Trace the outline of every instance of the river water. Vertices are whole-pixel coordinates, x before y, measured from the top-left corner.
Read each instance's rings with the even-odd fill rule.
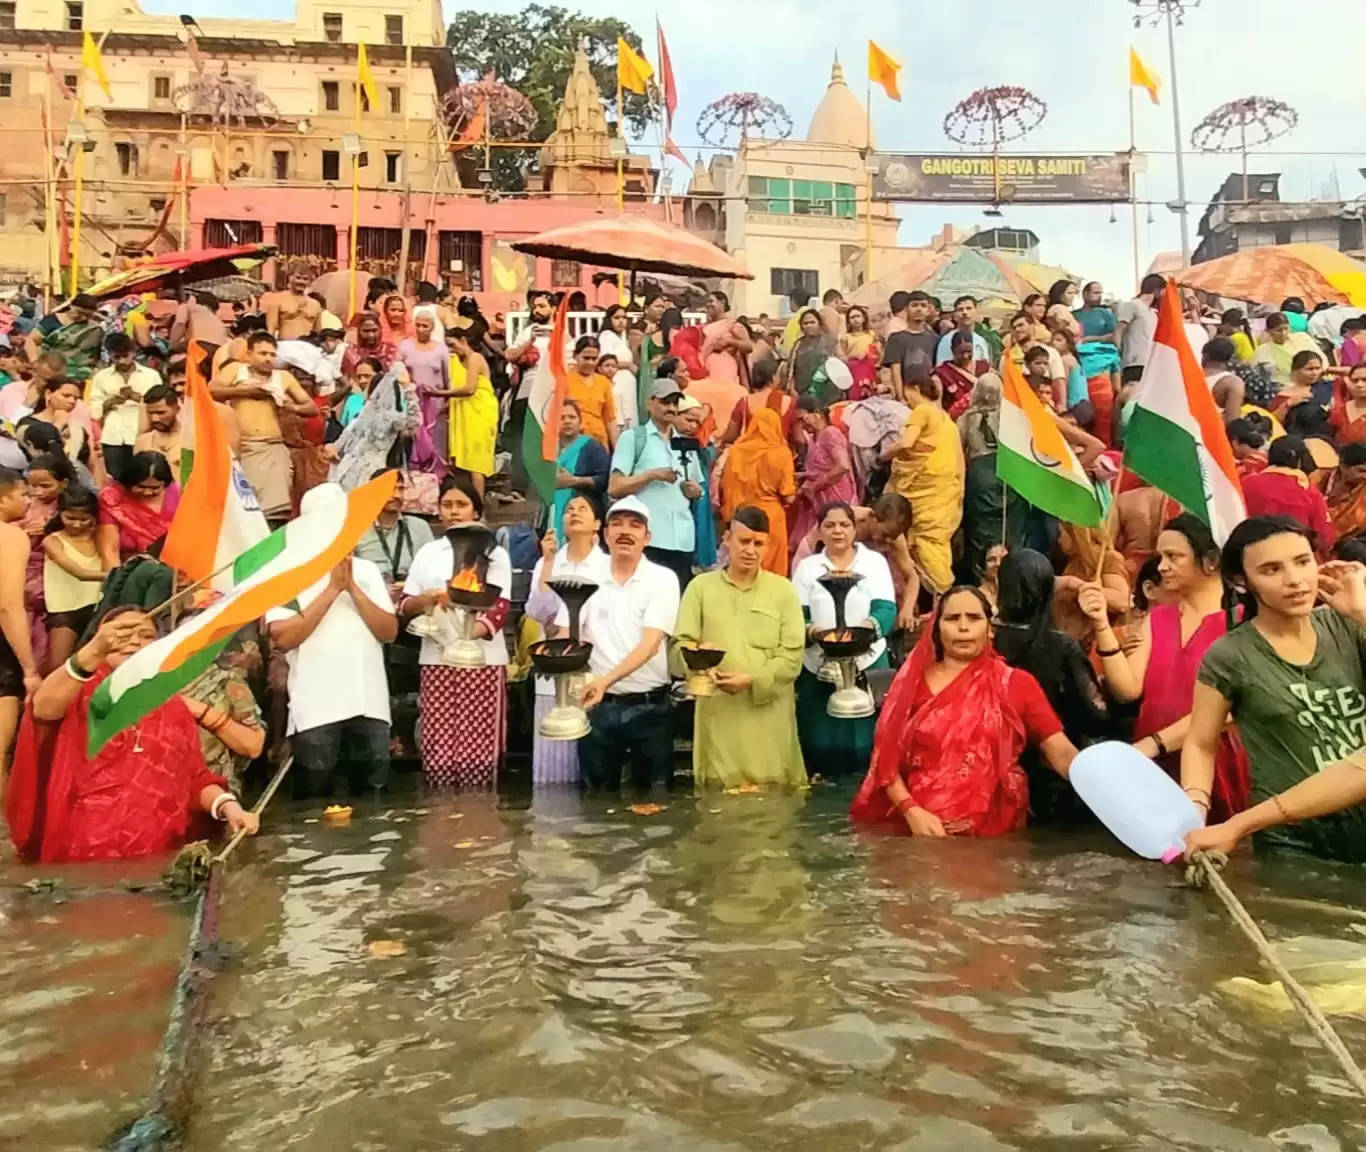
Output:
[[[818,790],[808,797],[757,795],[676,798],[655,815],[565,794],[520,801],[462,797],[359,806],[349,826],[332,828],[301,809],[242,851],[226,883],[220,928],[233,958],[213,983],[196,1053],[187,1149],[463,1149],[502,1152],[677,1152],[1066,1149],[1347,1150],[1366,1148],[1366,1111],[1296,1016],[1251,1007],[1216,986],[1230,976],[1266,977],[1214,898],[1179,886],[1174,872],[1129,858],[1102,835],[1033,833],[1003,841],[929,842],[850,832],[845,792]],[[142,1108],[189,920],[189,908],[147,893],[75,894],[67,903],[14,890],[30,873],[0,865],[0,1148],[94,1148]],[[1366,945],[1366,915],[1340,909],[1362,901],[1361,872],[1294,860],[1238,860],[1227,875],[1273,937],[1314,936]],[[1366,1060],[1366,1019],[1335,1018],[1348,1047]]]

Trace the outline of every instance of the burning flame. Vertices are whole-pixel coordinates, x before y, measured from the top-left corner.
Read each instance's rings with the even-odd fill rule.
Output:
[[[855,638],[851,631],[846,630],[844,631],[833,631],[827,635],[826,640],[833,642],[850,642]]]
[[[458,591],[477,592],[483,592],[483,586],[474,567],[470,567],[460,570],[451,581],[451,588]]]

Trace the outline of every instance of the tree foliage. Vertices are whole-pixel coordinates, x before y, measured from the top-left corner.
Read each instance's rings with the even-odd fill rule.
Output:
[[[456,11],[448,29],[447,42],[462,80],[478,79],[491,71],[497,80],[524,94],[535,109],[537,121],[531,140],[544,141],[552,133],[572,67],[576,46],[584,38],[590,65],[609,112],[609,119],[616,114],[617,37],[622,37],[638,52],[643,52],[641,38],[627,23],[610,17],[594,18],[559,7],[532,3],[513,15],[470,10]],[[495,188],[511,191],[524,187],[522,168],[528,157],[523,151],[504,148],[495,152]],[[624,100],[626,123],[635,134],[642,133],[654,114],[653,98],[627,92]]]

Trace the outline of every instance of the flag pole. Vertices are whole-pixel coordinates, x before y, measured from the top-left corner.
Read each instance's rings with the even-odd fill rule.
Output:
[[[1128,108],[1130,148],[1130,168],[1129,173],[1132,225],[1132,239],[1134,284],[1136,288],[1140,280],[1139,227],[1139,210],[1137,200],[1135,163],[1137,155],[1136,148],[1136,133],[1134,86],[1131,79],[1128,89]]]
[[[624,214],[624,149],[625,145],[624,128],[624,92],[621,77],[621,63],[619,59],[617,71],[617,86],[616,91],[617,107],[618,152],[616,169],[617,185],[617,209],[618,215]]]
[[[359,216],[359,170],[363,144],[361,137],[361,108],[364,97],[364,86],[358,69],[355,91],[354,126],[357,142],[357,151],[352,160],[352,204],[349,261],[349,293],[348,317],[356,314],[357,288],[357,271]]]
[[[178,166],[180,179],[178,188],[179,242],[181,249],[189,249],[188,234],[188,189],[190,160],[187,139],[187,112],[182,111],[180,119],[179,141],[179,162]]]
[[[85,144],[82,140],[77,145],[74,166],[72,245],[69,284],[69,296],[75,296],[78,291],[79,280],[83,184],[83,175]],[[77,102],[75,120],[85,128],[85,68],[83,60],[77,75]]]
[[[53,152],[51,92],[53,77],[49,67],[45,85],[43,118],[45,173],[45,191],[44,226],[46,233],[46,275],[44,279],[44,311],[50,311],[54,293],[60,292],[60,255],[57,236],[57,222],[55,167]]]
[[[873,181],[871,167],[872,158],[871,75],[867,78],[865,113],[865,188],[866,192],[864,249],[865,253],[865,283],[871,283],[873,279],[872,254],[873,239],[872,218],[873,196]]]
[[[404,185],[402,197],[402,220],[399,262],[396,279],[398,295],[406,295],[408,268],[411,251],[411,209],[412,193],[411,166],[409,154],[410,114],[411,101],[408,96],[412,86],[412,45],[405,45],[405,71],[403,105],[403,165]]]

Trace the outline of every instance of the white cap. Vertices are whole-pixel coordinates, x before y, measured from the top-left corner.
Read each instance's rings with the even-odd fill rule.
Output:
[[[635,496],[626,496],[613,503],[607,513],[606,522],[610,522],[613,517],[619,514],[627,514],[635,516],[643,520],[648,529],[651,522],[650,512],[645,503]]]
[[[694,396],[689,395],[685,393],[680,399],[678,405],[678,413],[700,408],[704,405]]]

